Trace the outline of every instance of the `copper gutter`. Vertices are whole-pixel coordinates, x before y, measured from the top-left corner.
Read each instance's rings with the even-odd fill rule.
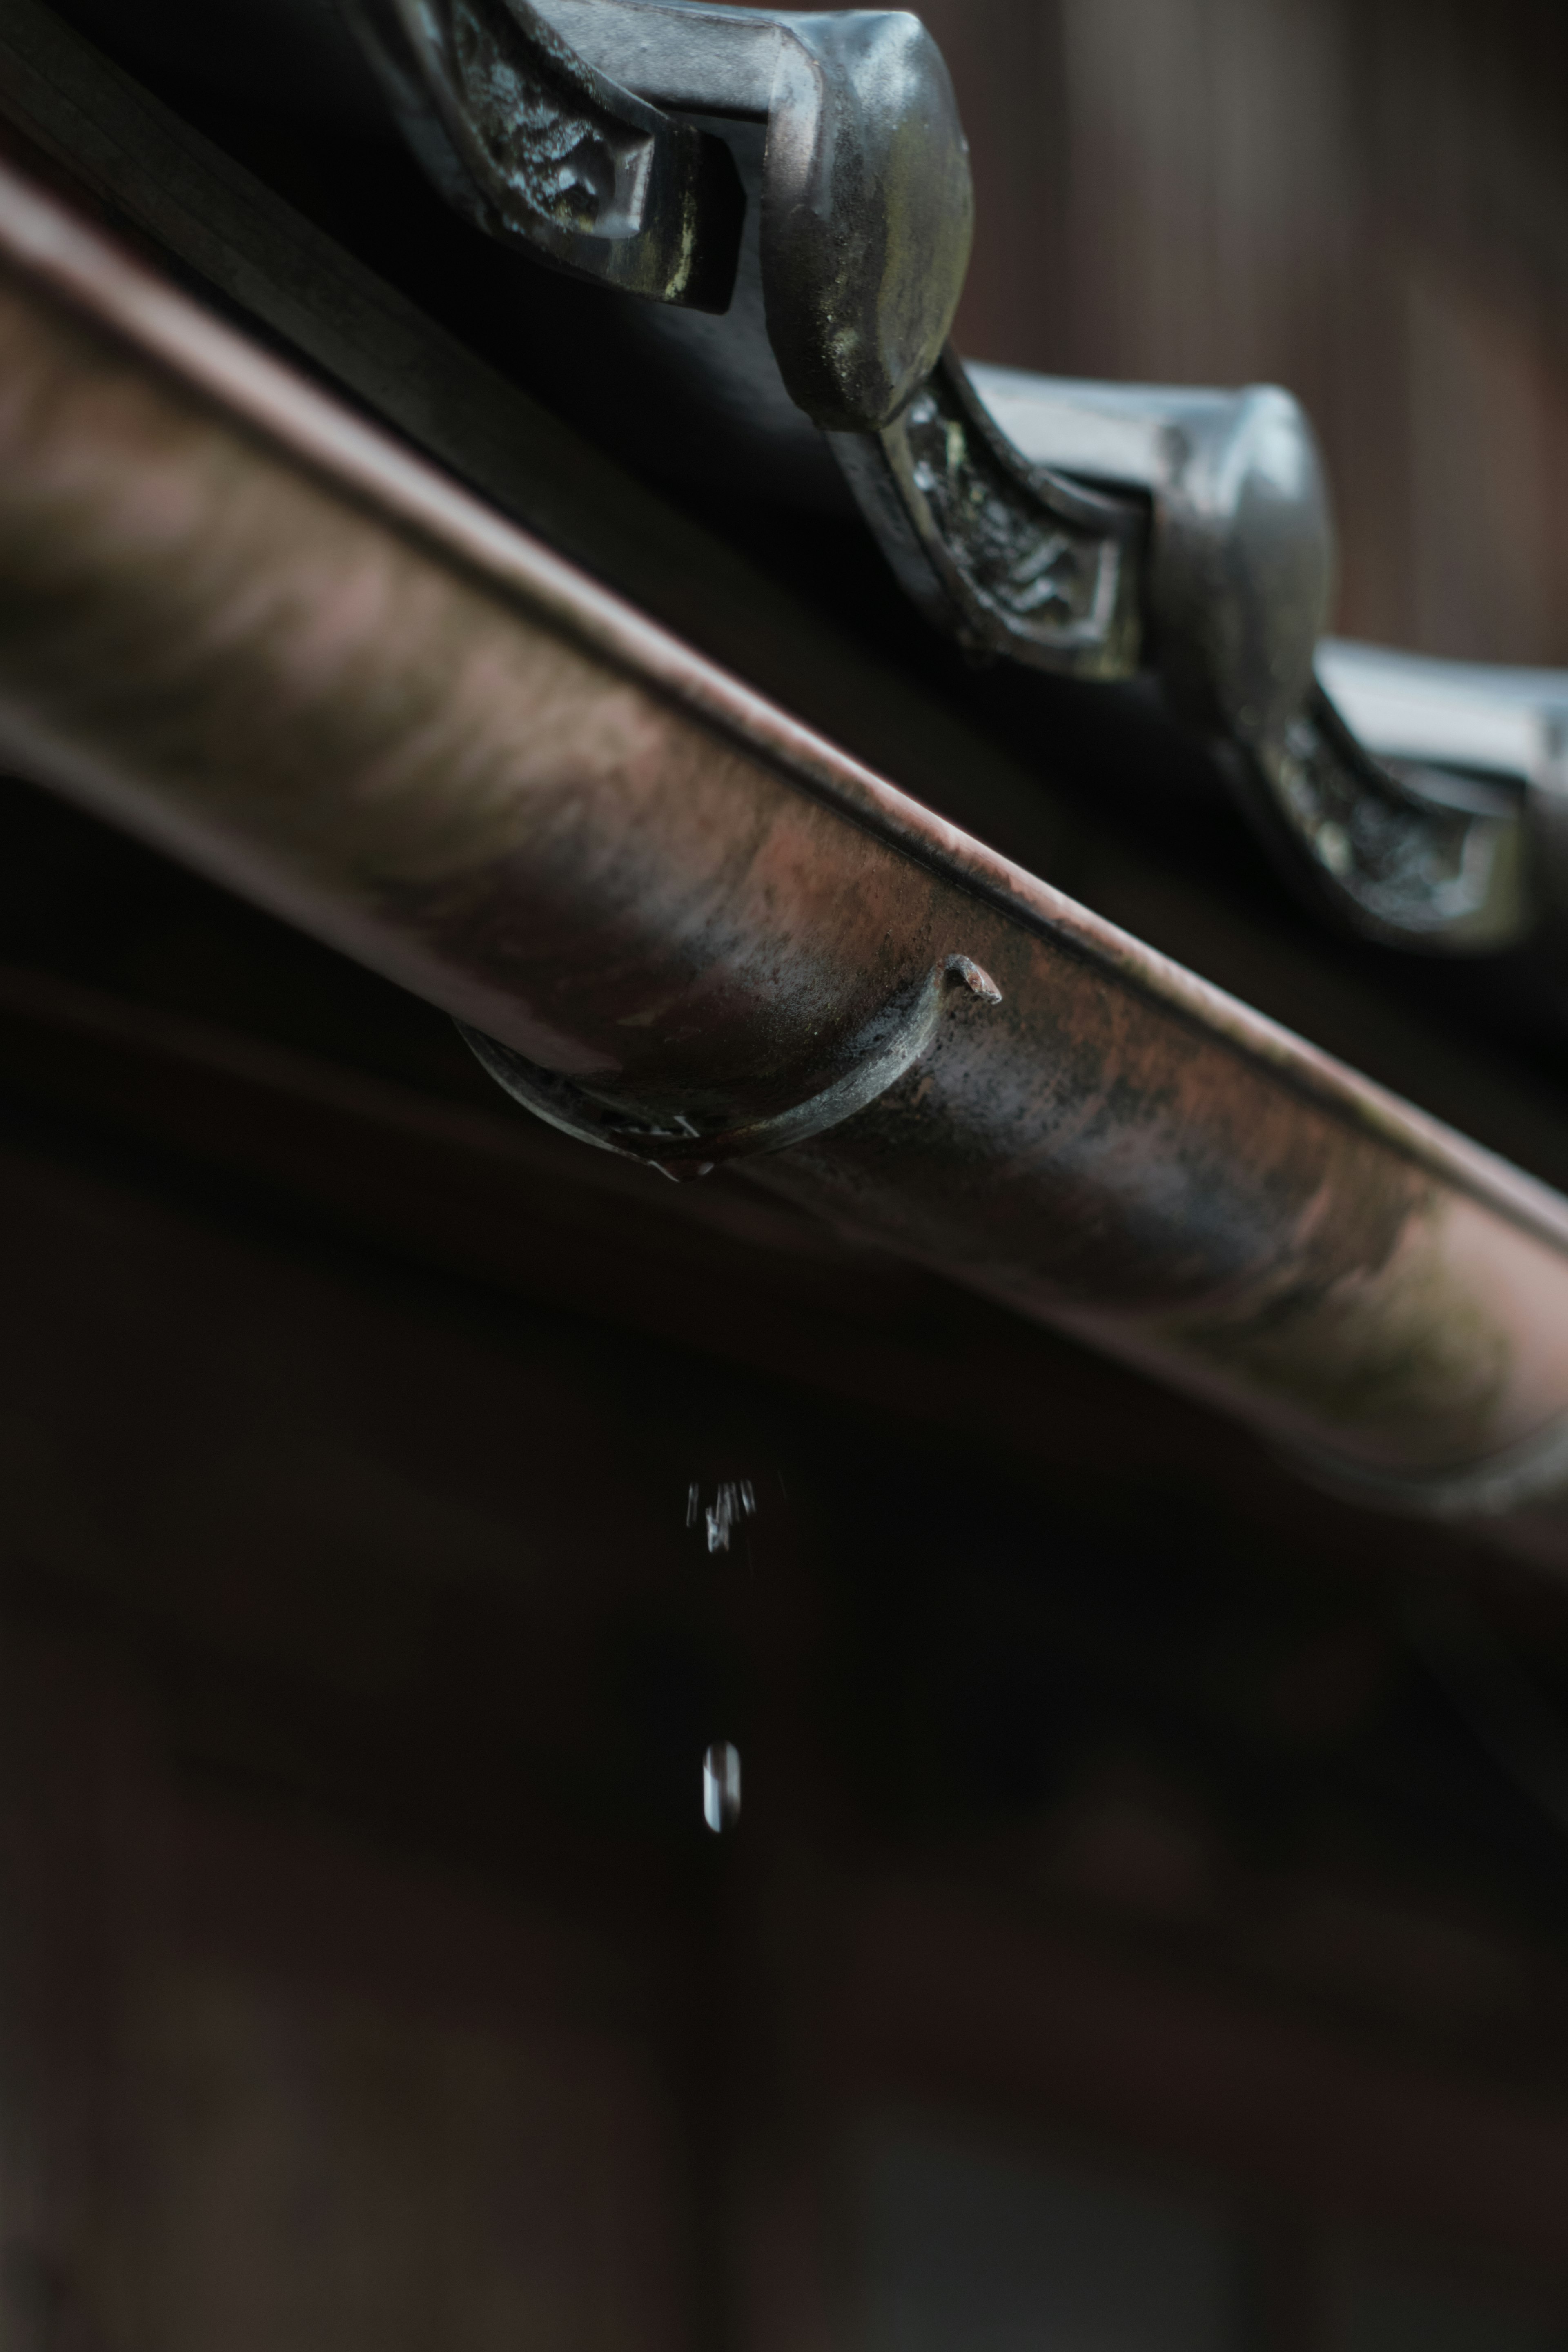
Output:
[[[1568,1202],[1163,959],[951,826],[637,614],[371,425],[259,351],[16,173],[0,172],[0,747],[11,761],[420,993],[509,1049],[549,1115],[679,1173],[732,1156],[768,1183],[1244,1419],[1335,1482],[1387,1507],[1484,1522],[1524,1549],[1568,1558],[1549,1499],[1568,1476]]]

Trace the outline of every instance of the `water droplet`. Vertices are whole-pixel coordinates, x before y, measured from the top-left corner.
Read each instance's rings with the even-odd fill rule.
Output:
[[[749,1480],[721,1482],[717,1487],[712,1504],[703,1508],[700,1485],[694,1482],[689,1486],[686,1522],[689,1528],[702,1521],[705,1526],[709,1553],[730,1550],[731,1533],[742,1518],[755,1516],[758,1508],[753,1484]]]
[[[739,1750],[728,1740],[711,1743],[704,1753],[702,1783],[704,1820],[709,1830],[719,1834],[733,1829],[739,1821],[742,1799],[741,1761]]]
[[[1320,860],[1333,875],[1343,876],[1349,872],[1354,861],[1354,854],[1351,837],[1343,826],[1331,819],[1319,825],[1315,839],[1315,847]]]

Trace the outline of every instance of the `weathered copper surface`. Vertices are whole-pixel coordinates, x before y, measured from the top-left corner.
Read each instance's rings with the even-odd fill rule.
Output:
[[[652,625],[83,226],[58,202],[9,173],[0,184],[0,741],[12,759],[445,1007],[588,1098],[627,1132],[801,1134],[784,1116],[844,1083],[952,958],[970,958],[1001,992],[950,991],[930,1043],[873,1101],[750,1165],[771,1185],[854,1223],[1343,1468],[1398,1482],[1458,1472],[1538,1439],[1568,1407],[1568,1204],[1159,957],[945,824]]]

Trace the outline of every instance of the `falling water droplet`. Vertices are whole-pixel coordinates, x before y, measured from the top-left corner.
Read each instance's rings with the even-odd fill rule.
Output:
[[[693,1483],[689,1486],[686,1525],[690,1528],[701,1520],[705,1528],[709,1553],[730,1550],[732,1531],[742,1518],[755,1516],[758,1508],[753,1483],[749,1480],[721,1482],[717,1487],[712,1504],[702,1507],[700,1485]]]
[[[742,1799],[740,1751],[729,1741],[718,1741],[709,1746],[703,1757],[703,1817],[709,1830],[718,1834],[733,1829],[739,1820]]]

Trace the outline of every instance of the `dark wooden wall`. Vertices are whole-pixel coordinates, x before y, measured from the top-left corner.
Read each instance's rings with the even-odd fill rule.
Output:
[[[973,355],[1050,371],[1178,382],[1277,380],[1303,398],[1320,427],[1336,489],[1343,568],[1339,625],[1346,633],[1444,655],[1524,664],[1568,664],[1568,14],[1547,0],[1503,0],[1482,9],[1454,0],[927,0],[922,12],[950,58],[974,152],[980,205],[979,243],[960,332]]]
[[[1535,1778],[1447,1673],[1472,1611],[1534,1721],[1568,1714],[1568,1611],[1560,1590],[1511,1575],[1440,1533],[1364,1518],[1299,1485],[1237,1431],[893,1259],[794,1218],[734,1176],[674,1188],[551,1134],[489,1087],[443,1018],[82,819],[12,791],[0,940],[0,2348],[35,2352],[1015,2352],[1019,2343],[1146,2352],[1394,2352],[1412,2338],[1336,2329],[1333,2267],[1357,2232],[1442,2306],[1471,2294],[1483,2332],[1431,2336],[1460,2352],[1559,2352],[1568,2305],[1568,1853],[1549,1738]],[[1211,2326],[1058,2337],[1035,2239],[1062,2221],[1054,2182],[1208,2243],[1245,2306]],[[685,1525],[688,1481],[751,1476],[764,1506],[727,1556]],[[714,1735],[742,1748],[746,1808],[732,1841],[701,1826],[700,1756]],[[1026,2220],[1010,2253],[989,2240],[990,2183]],[[947,2295],[941,2325],[904,2324],[929,2284]],[[1116,2306],[1114,2248],[1088,2282]]]
[[[973,2336],[868,2321],[865,2155],[879,2140],[980,2154],[1024,2191],[1053,2166],[1182,2208],[1201,2197],[1268,2308],[1199,2338],[1153,2322],[1134,2352],[1344,2352],[1321,2311],[1327,2254],[1348,2229],[1540,2315],[1518,2352],[1554,2346],[1568,2303],[1568,2087],[1557,1833],[1452,1735],[1432,1739],[1383,1580],[1327,1557],[1333,1507],[1302,1502],[1324,1558],[1305,1581],[1155,1468],[1136,1414],[1122,1414],[1121,1478],[1090,1475],[1109,1525],[1089,1533],[1072,1365],[1035,1407],[1058,1466],[1047,1494],[962,1431],[910,1433],[846,1403],[366,1250],[220,1185],[165,1193],[171,1162],[74,1163],[65,1129],[0,1127],[0,1225],[12,1237],[0,1398],[0,2315],[5,2352],[946,2352]],[[710,1559],[682,1525],[685,1474],[724,1457],[756,1473],[763,1509],[732,1557]],[[720,1727],[743,1743],[747,1805],[732,1844],[700,1825],[698,1756]],[[579,1244],[523,1191],[539,1255],[575,1264]],[[1547,1608],[1539,1645],[1565,1652],[1562,1609]]]

